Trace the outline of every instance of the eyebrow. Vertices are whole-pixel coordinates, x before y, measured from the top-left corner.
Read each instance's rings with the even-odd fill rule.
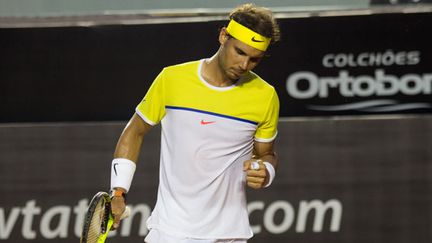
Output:
[[[250,56],[244,51],[240,48],[236,46],[234,46],[235,50],[241,55],[246,55],[253,59],[259,59],[265,57],[265,55],[261,56]]]

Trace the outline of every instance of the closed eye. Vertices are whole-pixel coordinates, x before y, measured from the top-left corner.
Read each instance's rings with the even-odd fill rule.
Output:
[[[243,56],[247,54],[246,53],[237,47],[235,47],[235,49],[237,53],[238,54]]]
[[[244,51],[238,47],[234,47],[235,50],[238,55],[244,56],[248,56],[250,61],[254,63],[256,63],[260,62],[260,60],[264,57],[262,56],[250,56]]]

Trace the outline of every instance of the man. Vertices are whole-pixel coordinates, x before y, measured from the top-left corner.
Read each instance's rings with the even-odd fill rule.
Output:
[[[156,205],[147,223],[150,231],[145,240],[149,243],[201,243],[230,242],[243,243],[253,235],[249,225],[244,184],[256,189],[269,186],[274,177],[277,160],[273,147],[277,131],[279,103],[275,89],[251,71],[264,57],[268,46],[279,39],[279,29],[270,10],[250,4],[245,4],[233,10],[228,26],[221,29],[219,36],[220,48],[213,57],[164,68],[153,83],[120,137],[114,154],[115,158],[112,163],[111,186],[113,190],[112,211],[115,218],[114,227],[118,227],[121,214],[125,207],[125,195],[130,187],[143,138],[154,125],[161,123],[162,128],[160,168],[160,178]]]

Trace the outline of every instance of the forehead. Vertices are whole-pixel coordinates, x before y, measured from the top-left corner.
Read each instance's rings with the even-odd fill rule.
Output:
[[[264,56],[265,54],[265,52],[257,49],[246,44],[232,37],[228,40],[232,43],[233,48],[241,50],[245,54],[250,57],[253,58],[260,58]]]

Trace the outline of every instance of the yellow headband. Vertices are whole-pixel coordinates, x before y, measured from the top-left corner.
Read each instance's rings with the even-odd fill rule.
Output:
[[[255,48],[262,51],[266,51],[266,50],[270,43],[271,39],[261,35],[240,24],[234,20],[232,19],[229,23],[226,29],[226,30],[230,35],[246,44]]]

